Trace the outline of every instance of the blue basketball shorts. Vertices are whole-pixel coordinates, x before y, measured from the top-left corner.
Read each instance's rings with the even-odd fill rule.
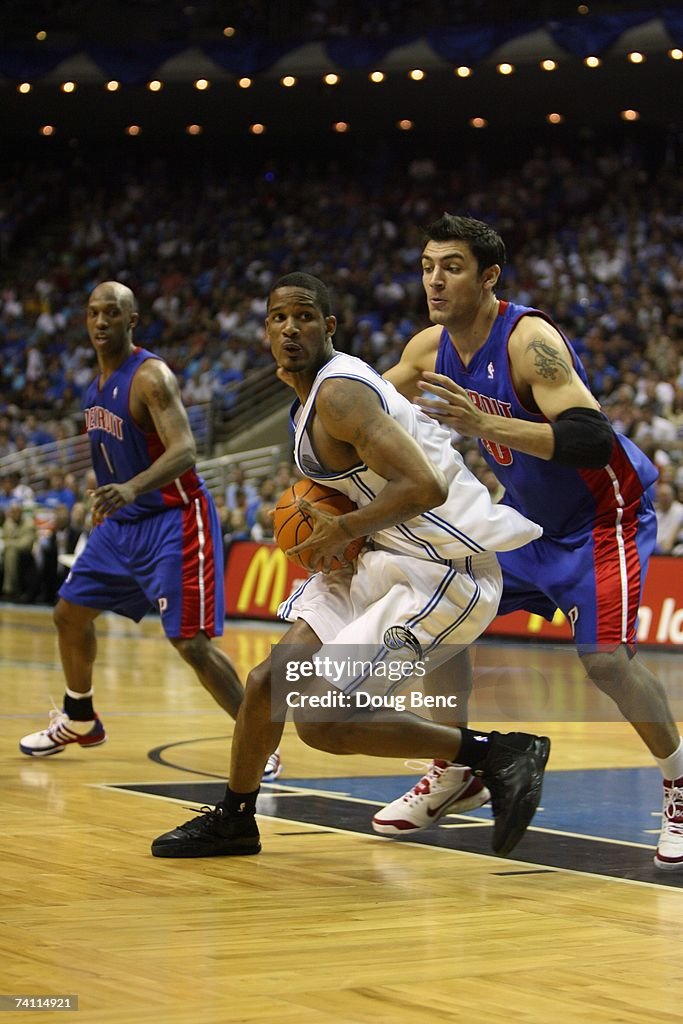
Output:
[[[109,518],[93,530],[85,547],[59,591],[59,596],[72,603],[92,608],[112,611],[138,621],[155,605],[159,610],[164,631],[168,638],[191,638],[201,631],[210,636],[222,635],[224,620],[224,579],[222,534],[216,508],[210,495],[202,494],[185,506],[166,509],[155,515],[135,521],[119,521]]]
[[[526,610],[551,620],[558,607],[567,616],[576,643],[581,653],[599,650],[612,650],[620,644],[635,645],[637,618],[648,562],[656,544],[656,517],[650,497],[646,492],[638,502],[624,508],[609,521],[596,521],[592,528],[559,538],[544,536],[519,549],[497,554],[503,573],[503,594],[499,610],[500,615],[517,610]]]

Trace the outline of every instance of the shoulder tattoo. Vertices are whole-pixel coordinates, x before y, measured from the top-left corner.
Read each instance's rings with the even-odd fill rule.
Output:
[[[570,383],[572,377],[571,366],[556,348],[541,339],[536,339],[529,344],[528,349],[534,352],[534,367],[539,376],[552,381],[563,379]]]
[[[170,407],[174,402],[176,395],[176,390],[173,386],[173,378],[166,372],[156,367],[149,372],[147,383],[147,404],[156,408],[162,411]]]

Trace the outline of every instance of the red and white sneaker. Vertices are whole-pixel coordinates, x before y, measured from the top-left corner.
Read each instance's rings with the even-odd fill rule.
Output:
[[[385,835],[404,836],[412,834],[430,826],[447,813],[460,813],[480,807],[489,801],[490,793],[481,780],[473,775],[471,769],[442,760],[436,760],[430,765],[423,762],[406,762],[410,766],[415,763],[420,767],[429,768],[427,772],[412,789],[383,808],[372,820],[373,831]]]
[[[263,783],[272,783],[279,777],[283,770],[283,766],[279,751],[277,750],[269,756],[264,769],[261,781]]]
[[[20,750],[24,755],[41,757],[61,753],[68,744],[75,743],[84,747],[99,745],[106,741],[106,733],[97,713],[91,722],[73,722],[64,711],[54,708],[49,712],[50,722],[47,729],[23,737],[20,742]]]
[[[657,868],[670,871],[683,869],[683,776],[673,781],[664,780],[664,795],[662,828],[656,853],[654,859],[654,863]]]

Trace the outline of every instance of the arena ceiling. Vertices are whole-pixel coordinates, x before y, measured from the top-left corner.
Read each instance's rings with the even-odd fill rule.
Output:
[[[558,22],[527,21],[502,37],[488,36],[488,46],[449,37],[454,44],[450,60],[443,36],[429,31],[374,50],[367,40],[334,47],[321,42],[247,47],[239,58],[239,46],[209,40],[117,45],[83,45],[62,35],[45,50],[35,41],[11,49],[0,48],[0,130],[6,140],[36,138],[47,125],[54,139],[81,140],[123,138],[133,125],[136,136],[162,144],[189,133],[229,145],[254,139],[253,125],[263,125],[261,136],[314,146],[317,140],[338,133],[354,139],[408,131],[456,139],[481,128],[513,142],[531,131],[606,130],[626,123],[663,129],[677,136],[683,131],[683,63],[677,11],[669,10],[672,19],[630,12],[618,31],[603,33],[598,67],[586,66],[590,43],[558,32]],[[368,75],[381,70],[385,80],[375,83]],[[501,63],[512,65],[513,73],[501,74]],[[335,85],[324,82],[330,73],[339,76]],[[543,70],[541,61],[554,62],[553,70]],[[470,67],[470,75],[458,74],[458,67]],[[148,87],[152,81],[161,83],[156,92]],[[201,90],[195,83],[202,80],[209,84]],[[74,86],[65,93],[64,82]]]

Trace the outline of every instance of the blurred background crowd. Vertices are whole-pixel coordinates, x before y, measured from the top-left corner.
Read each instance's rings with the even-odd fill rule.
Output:
[[[397,361],[407,340],[427,324],[420,270],[422,228],[446,210],[484,219],[501,233],[509,254],[497,295],[547,311],[583,358],[594,392],[616,428],[634,440],[656,461],[661,476],[656,487],[659,553],[683,555],[683,181],[678,170],[683,140],[675,126],[640,132],[623,124],[610,133],[587,125],[570,135],[508,131],[476,145],[437,127],[420,136],[366,132],[356,140],[323,140],[315,130],[305,131],[305,109],[272,148],[244,147],[182,149],[169,143],[138,151],[107,138],[104,121],[97,136],[65,139],[63,148],[9,147],[0,171],[0,551],[3,600],[50,602],[90,530],[89,495],[95,481],[83,458],[81,402],[96,366],[83,321],[87,295],[101,280],[119,279],[134,289],[141,311],[135,341],[162,356],[176,373],[204,459],[223,453],[239,409],[264,417],[260,388],[275,377],[263,330],[266,294],[276,277],[301,268],[328,282],[338,323],[336,345],[384,371]],[[413,36],[428,27],[495,24],[501,20],[501,5],[490,0],[428,0],[425,4],[286,0],[280,5],[248,0],[228,12],[238,37],[267,41],[295,36],[303,43],[340,37]],[[209,0],[133,3],[117,0],[105,9],[77,0],[61,0],[40,12],[49,36],[54,23],[63,39],[123,41],[133,9],[136,37],[169,38],[203,41],[223,23],[227,7]],[[211,483],[223,523],[226,550],[235,539],[270,539],[268,510],[295,474],[278,449],[266,470],[244,470],[237,462]],[[37,17],[35,5],[8,0],[2,16],[8,40],[21,42]],[[549,2],[515,5],[515,19],[579,16],[590,8]],[[461,439],[466,460],[498,499],[501,490],[470,439]],[[635,10],[639,4],[617,3],[599,9]],[[281,384],[280,404],[289,400]]]

